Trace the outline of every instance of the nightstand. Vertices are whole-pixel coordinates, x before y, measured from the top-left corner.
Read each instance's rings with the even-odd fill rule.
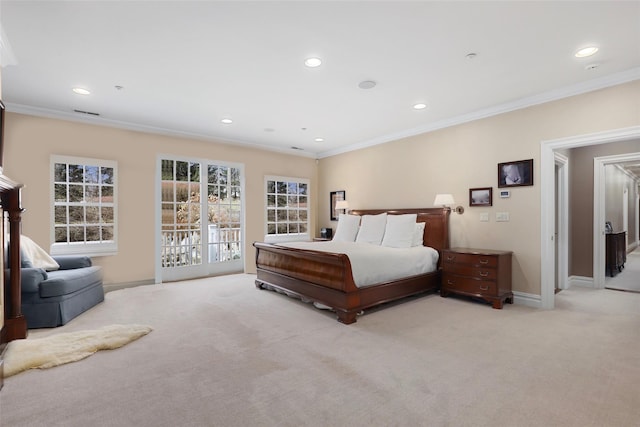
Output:
[[[461,248],[443,249],[441,297],[446,297],[451,293],[480,298],[491,303],[495,309],[501,309],[504,302],[513,303],[512,282],[512,252],[481,249]]]

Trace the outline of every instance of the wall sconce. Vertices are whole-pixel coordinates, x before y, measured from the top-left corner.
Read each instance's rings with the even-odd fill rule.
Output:
[[[437,194],[433,204],[436,206],[440,206],[452,208],[450,207],[456,203],[452,195],[453,194]],[[460,214],[464,213],[464,209],[462,206],[458,206],[452,209],[457,213]]]
[[[340,210],[345,210],[345,213],[348,214],[349,205],[347,200],[340,200],[336,202],[335,210],[337,211]]]

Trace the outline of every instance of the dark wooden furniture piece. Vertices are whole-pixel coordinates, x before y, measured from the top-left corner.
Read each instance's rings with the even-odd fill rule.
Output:
[[[451,293],[480,298],[493,304],[493,308],[501,309],[504,302],[513,303],[512,282],[512,252],[481,249],[461,248],[451,248],[443,251],[442,268],[443,272],[441,292],[441,297],[446,297]]]
[[[11,180],[0,173],[0,202],[3,214],[1,224],[2,231],[0,235],[0,264],[3,268],[0,277],[1,288],[0,303],[0,313],[3,317],[0,323],[0,388],[2,388],[3,380],[3,353],[6,343],[15,339],[27,338],[27,327],[26,320],[21,311],[21,291],[20,226],[22,209],[20,205],[20,193],[22,185]],[[9,246],[5,245],[5,238],[7,234],[5,228],[5,217],[8,221]],[[4,254],[6,247],[9,253]],[[5,260],[8,260],[8,265],[5,265]]]
[[[614,232],[606,234],[606,269],[611,277],[615,276],[618,272],[621,272],[626,262],[626,232]]]
[[[344,254],[304,250],[265,243],[255,242],[257,275],[256,288],[263,289],[275,288],[303,299],[319,303],[331,307],[336,313],[339,321],[345,324],[355,323],[358,312],[370,307],[419,293],[438,290],[440,282],[439,269],[434,272],[361,288],[355,286],[349,257]],[[379,210],[353,210],[349,213],[356,215],[374,215],[386,212],[391,215],[413,213],[417,214],[417,222],[426,222],[423,239],[424,245],[437,249],[440,253],[449,246],[449,225],[450,208],[426,208],[422,209]]]

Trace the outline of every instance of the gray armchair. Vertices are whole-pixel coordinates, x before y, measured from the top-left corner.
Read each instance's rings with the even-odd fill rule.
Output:
[[[52,271],[31,267],[28,261],[24,262],[21,269],[21,307],[29,329],[61,326],[82,313],[104,300],[104,294],[102,272],[100,266],[93,266],[90,258],[86,256],[56,256],[52,258],[61,266],[58,270]]]

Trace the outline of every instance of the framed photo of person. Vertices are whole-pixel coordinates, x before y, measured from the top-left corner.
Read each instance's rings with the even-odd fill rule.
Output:
[[[345,212],[345,210],[341,210],[341,212],[336,209],[336,205],[338,201],[346,200],[346,193],[343,189],[343,191],[334,191],[330,192],[330,221],[337,221],[339,218],[339,214]]]
[[[527,159],[529,160],[524,160],[501,163],[498,164],[498,188],[520,186],[529,186],[533,185],[533,159]]]
[[[488,187],[484,188],[475,188],[469,189],[469,207],[480,206],[492,206],[492,187]]]

